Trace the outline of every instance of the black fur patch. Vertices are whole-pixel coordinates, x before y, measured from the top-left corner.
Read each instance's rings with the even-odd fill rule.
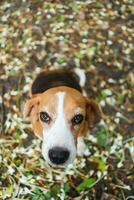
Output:
[[[55,87],[61,86],[65,86],[73,88],[81,92],[82,92],[82,90],[79,84],[77,79],[76,78],[74,73],[69,71],[58,71],[58,70],[56,71],[42,72],[37,76],[32,85],[31,89],[31,93],[33,94],[42,93],[48,89]]]

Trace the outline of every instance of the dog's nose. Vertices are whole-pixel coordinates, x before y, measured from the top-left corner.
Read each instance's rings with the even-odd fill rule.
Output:
[[[64,164],[67,160],[69,157],[69,151],[63,148],[59,147],[55,147],[51,149],[50,149],[48,153],[49,155],[50,160],[53,164],[60,165]]]

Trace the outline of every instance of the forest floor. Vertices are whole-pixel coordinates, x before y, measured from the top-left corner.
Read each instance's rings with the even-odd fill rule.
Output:
[[[0,96],[1,110],[0,117],[1,121],[0,134],[0,199],[19,200],[25,199],[38,200],[62,199],[72,200],[130,200],[134,199],[134,45],[134,7],[133,0],[87,0],[83,1],[73,0],[64,1],[57,0],[53,1],[43,0],[17,0],[11,1],[5,0],[1,0],[0,5],[0,86],[1,98]],[[44,69],[57,68],[73,68],[75,67],[85,69],[87,78],[85,88],[89,96],[95,99],[99,103],[106,118],[100,122],[97,126],[93,127],[89,136],[85,140],[88,149],[84,157],[76,159],[73,164],[62,170],[48,167],[41,154],[40,145],[40,140],[35,137],[33,133],[30,125],[22,115],[23,104],[27,100],[31,82],[38,73]]]

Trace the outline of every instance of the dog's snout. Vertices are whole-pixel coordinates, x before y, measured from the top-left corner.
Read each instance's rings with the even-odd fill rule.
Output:
[[[69,154],[70,154],[68,150],[60,147],[55,147],[51,149],[50,149],[48,153],[49,154],[49,158],[52,163],[57,165],[61,165],[65,163],[68,159],[69,158]]]

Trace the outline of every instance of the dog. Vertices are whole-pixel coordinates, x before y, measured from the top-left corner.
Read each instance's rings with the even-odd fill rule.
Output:
[[[85,150],[85,145],[83,139],[83,137],[87,135],[90,127],[100,120],[102,116],[102,113],[97,103],[93,100],[86,96],[85,93],[83,95],[83,89],[86,79],[85,74],[83,70],[78,68],[73,70],[56,70],[44,71],[39,74],[35,79],[32,84],[30,93],[31,98],[25,103],[24,108],[24,118],[29,117],[35,135],[42,139],[42,154],[45,159],[49,165],[54,166],[66,166],[71,163],[75,160],[77,154],[82,156]]]

